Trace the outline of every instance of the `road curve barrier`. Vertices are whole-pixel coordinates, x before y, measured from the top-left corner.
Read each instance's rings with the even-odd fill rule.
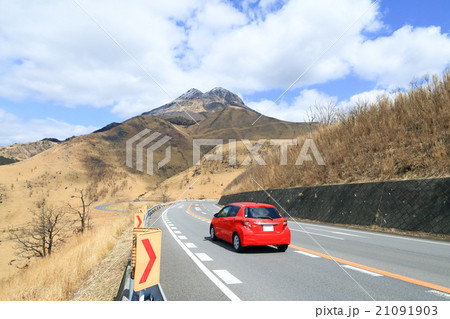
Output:
[[[171,205],[176,202],[169,202],[156,205],[146,210],[142,208],[135,215],[134,221],[132,253],[125,269],[119,289],[115,299],[117,301],[167,301],[159,281],[162,231],[157,228],[145,228],[147,221],[153,213],[163,208]]]

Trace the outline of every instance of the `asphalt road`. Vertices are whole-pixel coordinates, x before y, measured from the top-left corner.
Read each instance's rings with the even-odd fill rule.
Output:
[[[159,227],[162,231],[162,249],[160,283],[168,300],[258,300],[306,300],[319,301],[323,300],[388,301],[396,300],[409,301],[450,301],[450,243],[338,227],[288,221],[292,234],[291,245],[286,252],[280,253],[272,246],[250,247],[240,254],[234,251],[232,245],[222,241],[212,242],[209,235],[209,221],[220,208],[213,202],[199,201],[177,203],[154,214],[146,221],[146,227]]]

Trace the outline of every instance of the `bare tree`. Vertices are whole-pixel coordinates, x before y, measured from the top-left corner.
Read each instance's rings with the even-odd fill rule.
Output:
[[[33,219],[31,223],[24,227],[17,229],[9,229],[10,238],[18,243],[17,248],[18,249],[17,254],[24,257],[44,257],[51,254],[54,248],[64,240],[63,233],[64,230],[68,224],[65,214],[65,210],[60,208],[59,209],[47,206],[45,200],[44,200],[38,204],[38,210],[33,211]]]
[[[169,202],[168,187],[167,185],[163,187],[161,187],[161,201],[164,203]]]
[[[328,125],[333,123],[337,121],[339,117],[339,110],[337,106],[331,98],[329,101],[323,103],[315,102],[314,106],[310,106],[310,108],[307,114],[309,124],[311,129],[313,123],[319,123]]]
[[[80,200],[80,206],[73,207],[69,201],[68,205],[69,209],[74,212],[77,218],[80,223],[80,227],[78,228],[79,232],[83,233],[87,229],[91,227],[91,215],[90,206],[93,202],[97,200],[97,196],[94,194],[92,190],[86,190],[82,189],[79,191],[79,195],[72,195],[72,198],[76,198]]]

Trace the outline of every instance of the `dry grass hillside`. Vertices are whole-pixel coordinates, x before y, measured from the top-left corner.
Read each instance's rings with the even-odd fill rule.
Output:
[[[196,138],[233,139],[257,139],[262,138],[267,139],[274,138],[293,138],[310,131],[308,123],[300,123],[288,122],[264,116],[260,116],[260,114],[252,110],[229,105],[215,114],[200,122],[199,125],[193,125],[186,129],[190,134]],[[256,124],[253,124],[257,118]]]
[[[239,164],[248,156],[248,151],[239,139],[260,137],[269,138],[291,137],[305,128],[303,123],[289,123],[263,117],[259,126],[248,125],[257,117],[254,112],[229,106],[224,108],[224,112],[216,112],[197,126],[194,133],[190,127],[174,124],[155,116],[138,116],[119,124],[110,125],[94,133],[65,141],[22,161],[0,167],[0,289],[3,293],[0,299],[26,300],[65,299],[82,282],[90,268],[104,256],[114,243],[116,234],[108,239],[107,245],[90,250],[91,258],[83,257],[87,247],[95,248],[95,239],[106,235],[109,225],[118,225],[117,233],[126,228],[130,222],[124,213],[97,211],[92,208],[97,204],[125,202],[116,206],[115,209],[131,212],[137,209],[131,201],[139,198],[137,205],[154,205],[157,201],[184,198],[186,187],[193,186],[188,194],[188,198],[218,198],[227,184],[248,167]],[[70,227],[64,229],[64,243],[56,247],[50,256],[43,258],[26,258],[18,256],[17,242],[10,238],[10,230],[19,230],[31,224],[33,216],[44,199],[48,206],[69,211]],[[126,166],[126,141],[144,129],[170,136],[171,160],[160,169],[154,171],[154,175],[147,175],[146,158],[144,153],[144,173]],[[228,161],[228,147],[224,145],[224,157],[222,161],[212,161],[202,160],[202,165],[193,166],[193,138],[217,138],[221,139],[236,138],[237,165],[230,165]],[[91,230],[82,234],[78,233],[79,222],[68,206],[77,207],[81,190],[95,201],[91,204]],[[45,278],[50,268],[61,275],[50,278],[48,286],[44,279],[33,284],[33,278]],[[165,147],[160,147],[154,153],[154,164],[165,158]],[[77,260],[76,265],[72,263],[75,273],[61,272],[71,260]],[[79,252],[79,257],[68,254],[68,249]],[[203,147],[202,154],[207,153],[211,148]],[[267,157],[268,150],[262,146],[262,150]],[[247,120],[242,118],[252,112]],[[17,280],[24,284],[17,287]],[[88,258],[88,263],[81,262]]]
[[[68,209],[69,203],[73,208],[80,205],[79,195],[81,190],[88,194],[89,200],[95,199],[91,206],[101,203],[114,203],[133,200],[167,177],[187,168],[188,164],[184,157],[189,153],[192,144],[188,136],[179,132],[172,124],[151,116],[133,118],[108,131],[77,137],[57,145],[37,155],[16,163],[0,166],[0,257],[0,279],[9,277],[30,264],[30,260],[17,256],[16,243],[10,239],[10,229],[21,229],[32,221],[33,213],[38,210],[37,204],[44,199],[48,205],[57,208]],[[145,128],[171,135],[176,144],[172,147],[172,162],[164,169],[157,171],[158,175],[152,176],[137,171],[125,165],[125,144],[127,139],[133,136]],[[116,219],[118,215],[102,212],[92,213],[94,225],[109,223]],[[155,161],[162,159],[164,150],[155,153]],[[70,217],[75,220],[75,216]]]
[[[41,141],[26,143],[20,143],[7,146],[0,146],[0,156],[7,158],[11,158],[17,160],[23,160],[29,158],[57,145],[59,143],[51,140],[46,139]]]
[[[0,205],[0,253],[1,257],[0,268],[0,279],[6,278],[17,273],[22,268],[30,264],[30,260],[22,258],[16,255],[16,243],[9,238],[9,229],[18,229],[31,222],[33,215],[38,209],[36,204],[44,199],[51,207],[67,209],[69,202],[75,207],[81,203],[72,196],[78,196],[81,189],[97,196],[99,201],[114,202],[118,200],[134,198],[136,193],[144,193],[148,184],[131,175],[124,170],[118,169],[104,171],[97,168],[91,169],[86,165],[84,156],[86,148],[85,141],[75,139],[69,144],[63,144],[50,149],[29,159],[13,164],[0,167],[0,191],[2,199]],[[111,222],[117,218],[117,214],[108,215],[102,212],[97,215],[94,211],[92,223],[98,225]],[[70,216],[74,221],[76,216]],[[70,228],[69,233],[75,228]]]
[[[224,193],[233,193],[264,188],[276,188],[375,181],[394,180],[450,176],[450,70],[440,78],[435,76],[424,84],[411,89],[407,92],[399,92],[393,100],[387,97],[380,98],[376,104],[361,103],[354,106],[350,111],[340,115],[336,123],[325,125],[311,135],[298,138],[298,147],[290,146],[288,154],[288,165],[280,165],[279,152],[274,152],[268,161],[268,166],[252,166],[229,184]],[[327,165],[317,165],[316,161],[303,163],[303,165],[294,165],[306,138],[312,138]]]
[[[207,160],[207,156],[218,154],[218,149],[211,149],[207,154],[203,154],[199,165],[195,165],[166,180],[144,195],[139,199],[148,201],[154,199],[161,201],[170,201],[188,199],[218,199],[227,185],[239,175],[245,171],[248,166],[241,164],[249,154],[248,150],[241,141],[237,141],[235,146],[236,152],[236,163],[230,163],[230,144],[224,144],[222,151],[222,160]],[[265,156],[267,156],[267,147],[263,147]],[[255,145],[255,140],[250,142]]]

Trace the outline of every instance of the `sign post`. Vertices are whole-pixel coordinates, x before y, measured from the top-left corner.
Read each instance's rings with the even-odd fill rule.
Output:
[[[138,213],[135,213],[134,224],[134,226],[135,228],[139,228],[143,227],[145,215],[146,211],[145,208],[141,208]]]
[[[133,291],[137,292],[149,288],[158,284],[160,276],[160,267],[161,243],[162,233],[160,229],[154,228],[139,228],[137,232],[135,232],[136,228],[133,232],[133,244],[132,267]]]

